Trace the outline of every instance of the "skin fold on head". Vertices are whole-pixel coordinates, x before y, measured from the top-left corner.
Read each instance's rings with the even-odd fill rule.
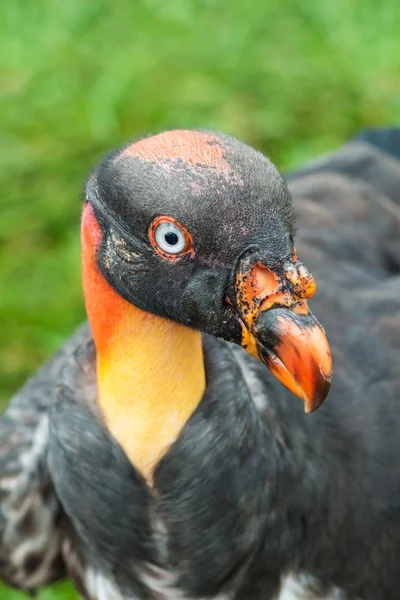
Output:
[[[329,391],[332,369],[329,347],[323,329],[308,308],[307,301],[315,291],[315,282],[306,268],[298,259],[292,240],[293,221],[291,201],[284,180],[269,160],[244,144],[226,136],[197,131],[171,131],[140,140],[107,156],[89,180],[82,222],[82,254],[85,303],[97,351],[98,400],[106,425],[150,484],[155,465],[175,440],[201,400],[206,384],[200,331],[241,345],[265,364],[284,385],[304,400],[307,412],[318,408]]]

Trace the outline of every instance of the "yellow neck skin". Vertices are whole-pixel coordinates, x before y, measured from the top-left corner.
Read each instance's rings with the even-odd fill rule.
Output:
[[[101,238],[101,231],[90,205],[86,205],[82,222],[82,244],[83,282],[87,312],[97,351],[98,402],[108,429],[124,450],[131,462],[151,484],[155,466],[173,443],[201,400],[205,389],[205,377],[201,336],[198,332],[138,309],[119,296],[108,283],[97,268],[95,257]]]

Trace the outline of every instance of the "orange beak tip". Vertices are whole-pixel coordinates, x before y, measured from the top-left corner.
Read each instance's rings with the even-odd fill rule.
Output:
[[[304,409],[305,413],[308,414],[314,412],[321,407],[329,393],[331,385],[332,375],[332,370],[329,375],[325,375],[321,370],[321,381],[319,385],[319,393],[313,397],[309,396],[305,393],[303,393]]]
[[[312,315],[297,315],[286,309],[274,309],[261,315],[262,321],[256,335],[247,331],[247,336],[243,336],[243,340],[252,340],[252,344],[246,344],[246,349],[264,363],[281,383],[293,393],[302,399],[304,403],[304,409],[307,414],[316,411],[322,404],[328,395],[331,384],[332,374],[332,361],[329,347],[324,330]],[[268,342],[268,336],[271,332],[277,341],[273,345],[262,342]],[[244,325],[244,332],[248,328]]]

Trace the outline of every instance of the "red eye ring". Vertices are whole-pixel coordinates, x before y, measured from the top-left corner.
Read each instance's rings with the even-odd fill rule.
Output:
[[[159,256],[171,262],[175,262],[188,255],[194,256],[195,252],[193,246],[192,238],[187,229],[180,224],[177,220],[170,216],[164,215],[155,218],[149,228],[149,238],[152,246]],[[160,232],[165,231],[167,236],[172,234],[174,243],[169,246],[167,251],[168,243],[164,243],[164,248],[159,245],[162,240],[160,237]],[[165,242],[168,242],[165,237]]]

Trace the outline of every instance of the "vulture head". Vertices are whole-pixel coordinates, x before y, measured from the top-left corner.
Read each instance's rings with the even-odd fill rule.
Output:
[[[241,345],[251,354],[262,361],[283,384],[304,400],[306,412],[313,411],[321,405],[329,391],[332,371],[329,346],[323,329],[306,304],[316,289],[313,277],[297,256],[293,240],[293,208],[285,182],[271,161],[250,147],[225,135],[196,131],[176,130],[142,139],[108,155],[88,181],[82,227],[84,286],[88,313],[97,346],[105,345],[112,334],[95,315],[101,310],[109,315],[114,314],[106,298],[100,299],[93,286],[93,269],[105,279],[118,296],[143,311]]]

